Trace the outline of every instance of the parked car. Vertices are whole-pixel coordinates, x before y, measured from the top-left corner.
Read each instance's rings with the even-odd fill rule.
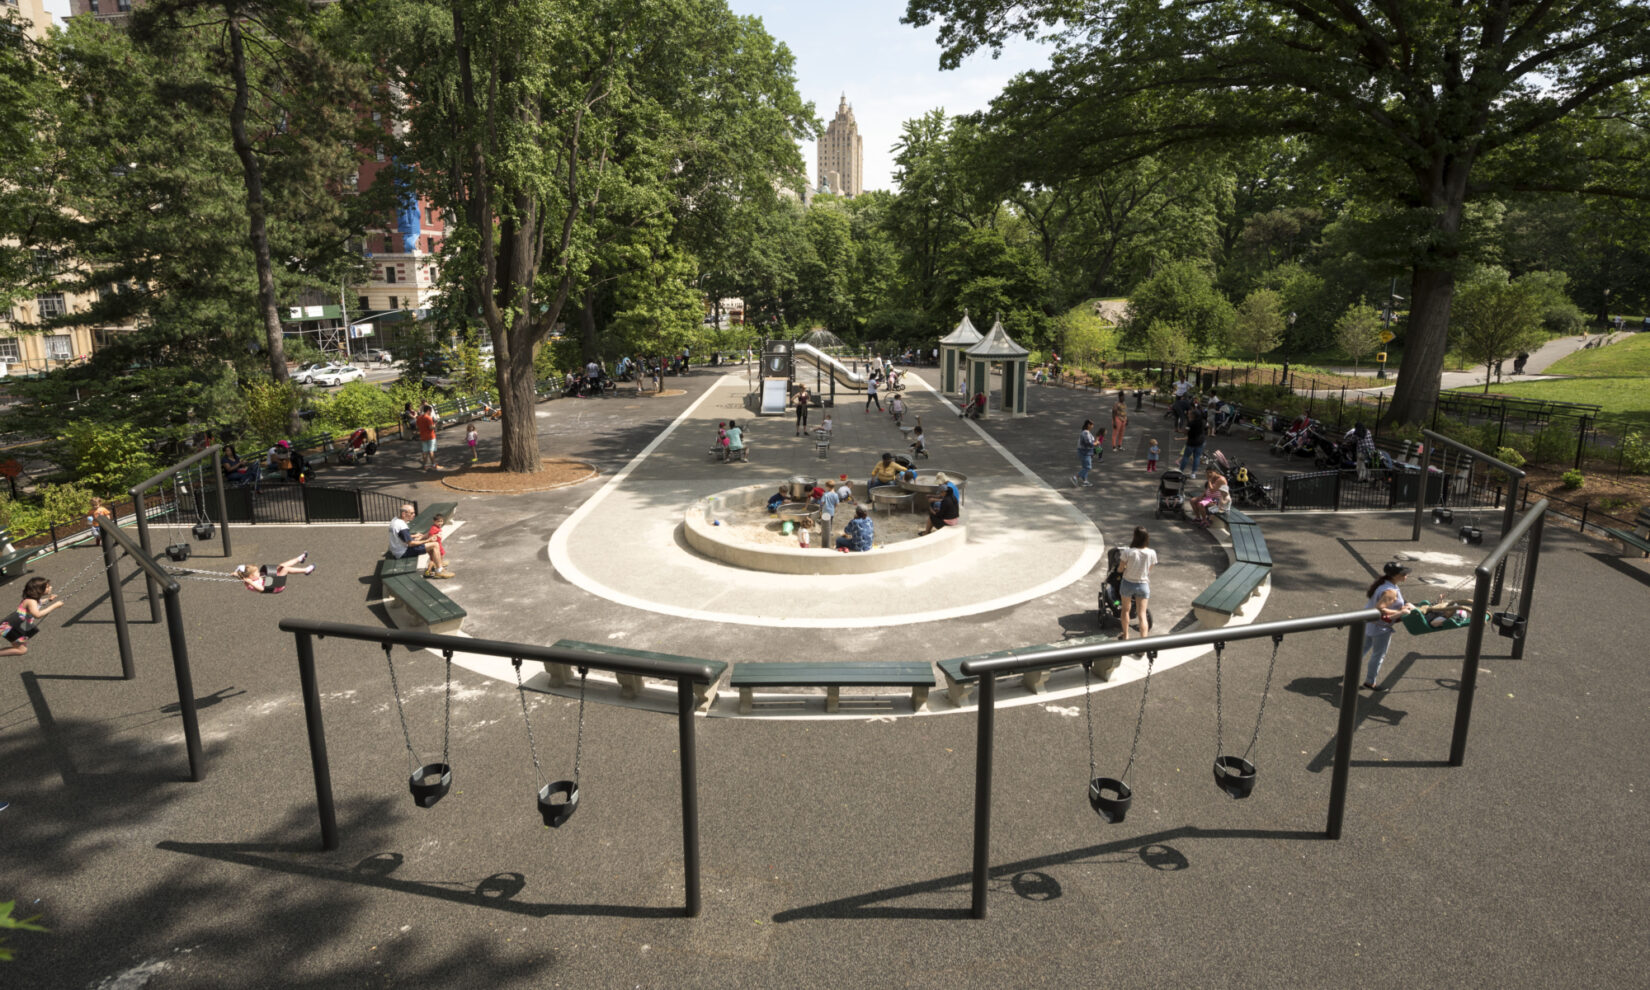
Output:
[[[393,355],[389,350],[378,348],[368,348],[364,355],[364,360],[374,361],[381,364],[389,364],[393,362]]]
[[[314,364],[305,369],[300,369],[293,377],[298,384],[315,384],[317,379],[322,376],[333,372],[346,366],[338,363],[327,363],[325,364]]]
[[[365,380],[365,373],[359,368],[352,365],[345,365],[321,371],[311,377],[312,384],[330,387],[341,385],[347,382]]]

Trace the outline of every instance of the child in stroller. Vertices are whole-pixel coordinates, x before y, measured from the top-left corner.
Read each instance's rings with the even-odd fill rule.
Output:
[[[1185,475],[1180,471],[1171,469],[1163,472],[1159,484],[1157,494],[1157,504],[1155,514],[1157,518],[1180,516],[1184,495]]]
[[[368,431],[364,428],[358,428],[349,438],[344,449],[339,456],[339,463],[343,465],[352,465],[363,463],[373,454],[377,451],[377,442],[368,440]]]

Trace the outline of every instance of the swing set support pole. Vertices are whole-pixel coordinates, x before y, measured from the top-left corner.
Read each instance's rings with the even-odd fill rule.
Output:
[[[122,669],[122,675],[124,680],[136,680],[135,667],[122,591],[118,572],[115,540],[106,536],[101,541],[109,593]],[[112,522],[107,528],[116,528]]]
[[[702,909],[700,874],[700,850],[698,820],[696,736],[694,717],[697,701],[691,679],[677,680],[678,719],[682,805],[684,881],[685,898],[684,915],[689,918],[698,917]]]
[[[1522,584],[1520,590],[1517,614],[1525,618],[1527,631],[1532,605],[1533,593],[1544,530],[1545,512],[1542,512],[1529,530]],[[1526,634],[1515,639],[1512,651],[1512,659],[1523,659],[1525,645],[1528,635],[1526,630]]]
[[[1363,623],[1350,623],[1348,630],[1339,712],[1326,834],[1327,838],[1337,840],[1341,837],[1350,767],[1353,735],[1356,727],[1361,665],[1365,631]]]
[[[978,689],[975,793],[971,916],[978,921],[987,918],[987,892],[989,876],[991,804],[994,734],[996,676],[988,673],[980,677]]]
[[[174,580],[163,591],[164,602],[170,647],[179,694],[180,713],[186,744],[191,780],[197,783],[205,779],[205,768],[189,659],[180,601],[180,588]]]
[[[295,635],[307,734],[311,756],[312,770],[322,833],[322,849],[327,852],[339,848],[339,839],[316,670],[313,637],[309,632],[299,631]]]
[[[227,561],[232,555],[231,536],[227,510],[226,489],[227,485],[222,466],[222,445],[213,445],[212,450],[215,483],[214,488],[216,500],[223,555]]]

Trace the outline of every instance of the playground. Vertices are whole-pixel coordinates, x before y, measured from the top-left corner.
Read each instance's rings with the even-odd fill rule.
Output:
[[[1384,561],[1411,566],[1409,599],[1473,597],[1475,569],[1505,536],[1500,512],[1472,513],[1481,542],[1458,538],[1467,516],[1414,526],[1412,511],[1256,513],[1271,571],[1214,641],[1123,655],[1095,614],[1106,551],[1144,524],[1162,561],[1152,575],[1153,638],[1211,633],[1197,605],[1245,551],[1233,536],[1154,516],[1158,478],[1143,471],[1147,439],[1176,444],[1160,409],[1133,411],[1124,449],[1096,463],[1093,488],[1070,487],[1077,427],[1110,411],[1099,395],[1031,385],[1018,390],[1027,414],[963,420],[934,368],[906,374],[906,424],[922,419],[933,470],[965,475],[964,539],[934,556],[860,574],[754,570],[695,551],[684,532],[692,507],[747,487],[764,494],[792,478],[864,480],[881,453],[907,450],[891,417],[839,382],[825,448],[784,414],[753,415],[748,372],[680,377],[680,397],[561,399],[537,408],[543,450],[596,466],[589,483],[509,498],[455,491],[416,469],[417,453],[389,444],[352,483],[456,510],[443,536],[458,577],[438,582],[477,648],[453,653],[279,629],[282,620],[392,630],[378,566],[385,524],[232,525],[233,557],[201,537],[162,605],[130,559],[116,565],[119,621],[99,548],[79,546],[28,563],[71,590],[1,679],[1,894],[52,931],[11,934],[5,976],[26,987],[385,986],[1274,985],[1637,985],[1649,960],[1645,780],[1635,752],[1650,741],[1638,616],[1650,591],[1650,561],[1554,525],[1541,532],[1539,584],[1527,555],[1507,568],[1504,610],[1534,586],[1521,641],[1483,627],[1396,634],[1377,692],[1346,692],[1347,626],[1248,636],[1268,623],[1358,613]],[[742,665],[919,664],[1021,650],[985,663],[1028,665],[1062,649],[1120,655],[1052,669],[1036,688],[988,669],[971,698],[876,684],[843,687],[834,712],[822,688],[759,684],[745,706],[733,681]],[[732,665],[714,699],[637,672],[575,669],[599,647]],[[217,578],[237,564],[283,561],[307,550],[318,570],[271,596]],[[1133,802],[1119,822],[1095,813],[1088,784],[1125,768]],[[1210,777],[1211,761],[1230,752],[1253,760],[1253,792],[1236,801]],[[407,792],[410,770],[438,762],[451,768],[450,789],[424,807]],[[549,828],[537,795],[560,780],[578,780],[578,812]],[[719,422],[743,427],[749,460],[707,458]],[[1262,464],[1265,443],[1224,436],[1209,445]],[[187,639],[189,699],[174,675],[173,628]],[[129,628],[136,679],[123,679],[116,624]],[[981,752],[987,738],[985,841],[980,845]],[[163,524],[149,535],[155,549],[191,534]],[[548,651],[516,668],[508,644]],[[189,721],[198,720],[199,773],[190,758]],[[1463,684],[1470,636],[1483,652]],[[877,524],[910,508],[875,506]]]

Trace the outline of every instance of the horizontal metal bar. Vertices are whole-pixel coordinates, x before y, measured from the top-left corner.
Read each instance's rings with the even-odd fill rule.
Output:
[[[1079,646],[1029,650],[1010,657],[965,661],[961,668],[965,675],[989,676],[1019,673],[1150,651],[1160,652],[1170,649],[1306,632],[1377,620],[1381,617],[1379,609],[1363,609],[1356,611],[1184,633]]]
[[[616,656],[611,654],[535,645],[295,618],[279,621],[279,629],[285,632],[399,645],[421,649],[449,650],[512,659],[543,661],[587,667],[613,672],[709,685],[714,678],[708,665],[686,661],[668,661]]]
[[[1489,575],[1535,523],[1538,518],[1545,514],[1549,506],[1548,500],[1542,499],[1530,508],[1507,532],[1501,540],[1475,568],[1475,573],[1480,576]]]
[[[135,500],[139,499],[144,492],[168,478],[193,465],[197,462],[214,455],[221,449],[221,445],[214,444],[199,452],[173,465],[161,472],[129,489],[129,495]]]
[[[1526,475],[1525,471],[1452,439],[1424,428],[1422,434],[1436,443],[1450,447],[1461,453],[1470,455],[1475,459],[1483,462],[1517,479],[1523,479]]]
[[[126,552],[131,559],[153,579],[160,584],[162,590],[173,592],[179,590],[179,584],[170,574],[155,561],[147,556],[140,546],[120,526],[104,525],[100,530],[105,534],[109,534]]]

